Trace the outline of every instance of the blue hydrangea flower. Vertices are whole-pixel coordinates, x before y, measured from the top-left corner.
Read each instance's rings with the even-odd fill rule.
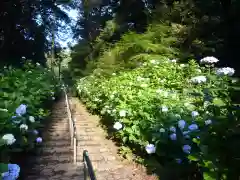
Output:
[[[42,141],[42,139],[43,138],[40,137],[36,138],[36,142],[39,143],[43,142]]]
[[[191,146],[188,145],[184,145],[182,148],[184,153],[190,154],[191,150]]]
[[[176,134],[174,133],[170,135],[170,139],[172,140],[176,140],[177,138]]]
[[[183,131],[183,135],[188,135],[190,132],[191,131]]]
[[[172,126],[171,128],[170,126],[170,131],[172,132],[176,132],[176,128]]]
[[[21,104],[16,110],[16,114],[19,116],[23,115],[27,112],[26,111],[27,106],[23,104]]]
[[[180,129],[184,129],[184,128],[186,124],[185,120],[179,120],[178,122],[178,126]]]
[[[38,135],[39,133],[37,130],[33,130],[33,134]]]
[[[198,125],[196,124],[193,124],[189,125],[188,129],[191,131],[194,131],[198,129]]]
[[[178,164],[181,164],[182,160],[179,158],[177,158],[175,159]]]
[[[20,167],[16,164],[8,164],[8,172],[6,172],[2,173],[2,176],[3,180],[14,180],[18,178],[19,176],[20,171]]]

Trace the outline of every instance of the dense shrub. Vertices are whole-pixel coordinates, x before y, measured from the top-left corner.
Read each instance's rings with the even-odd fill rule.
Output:
[[[213,64],[219,61],[213,57],[208,57],[202,60],[203,65],[199,65],[193,59],[186,64],[178,64],[175,60],[171,60],[161,55],[158,59],[147,60],[137,68],[131,71],[116,72],[108,76],[100,69],[89,76],[80,79],[76,86],[80,97],[90,109],[97,111],[104,117],[108,119],[108,124],[118,130],[114,135],[120,142],[123,148],[130,147],[133,151],[137,152],[147,159],[151,159],[151,163],[157,168],[157,163],[171,168],[171,174],[177,173],[175,179],[237,179],[239,175],[239,156],[240,144],[238,140],[239,134],[239,110],[233,104],[231,97],[232,91],[237,82],[228,77],[234,75],[234,70],[230,68],[216,69]],[[151,157],[146,157],[147,154],[151,154]]]
[[[15,179],[18,174],[20,169],[17,165],[7,164],[13,152],[29,151],[42,142],[38,129],[42,126],[42,121],[49,113],[47,106],[49,109],[49,103],[51,103],[59,92],[59,86],[56,82],[52,73],[46,70],[38,64],[36,65],[26,64],[24,69],[18,69],[6,68],[1,71],[0,78],[1,89],[0,92],[0,133],[1,137],[0,142],[0,152],[1,156],[0,173],[4,173],[3,178]]]

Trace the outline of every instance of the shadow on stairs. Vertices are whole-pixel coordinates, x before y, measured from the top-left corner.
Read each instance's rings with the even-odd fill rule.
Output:
[[[22,164],[21,174],[19,179],[26,180],[56,180],[54,179],[63,180],[69,180],[67,179],[76,180],[84,180],[83,168],[82,164],[74,165],[72,157],[73,155],[72,149],[70,143],[69,127],[68,122],[68,118],[66,106],[64,97],[59,99],[54,105],[52,110],[52,114],[50,119],[50,123],[47,125],[43,131],[43,142],[41,147],[37,148],[37,153],[29,155],[27,157]]]

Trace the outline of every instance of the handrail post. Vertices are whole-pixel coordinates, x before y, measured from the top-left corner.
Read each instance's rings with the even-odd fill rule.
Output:
[[[73,143],[74,149],[74,153],[73,157],[74,155],[73,159],[73,163],[76,164],[77,162],[77,142],[76,135],[74,135]]]
[[[89,157],[88,152],[89,151],[85,150],[83,151],[83,155],[84,171],[84,177],[85,179],[83,180],[86,180],[87,175],[87,171],[88,173],[88,174],[91,180],[96,180],[96,178],[93,168],[91,161]],[[88,171],[87,170],[88,167]]]

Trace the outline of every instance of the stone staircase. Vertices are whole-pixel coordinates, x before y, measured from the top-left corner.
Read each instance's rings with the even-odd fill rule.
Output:
[[[65,100],[66,99],[62,98],[55,104],[52,113],[51,118],[51,122],[45,130],[44,130],[42,147],[39,149],[40,151],[37,156],[30,157],[28,163],[28,168],[27,172],[22,179],[27,180],[54,180],[56,179],[61,180],[65,180],[69,179],[74,180],[84,180],[83,171],[83,167],[80,163],[78,166],[73,164],[73,158],[72,160],[73,154],[72,149],[70,145],[70,138],[68,120],[67,112],[66,107]]]
[[[90,159],[92,163],[97,180],[155,180],[157,177],[147,175],[146,170],[142,167],[135,164],[131,162],[121,159],[117,152],[118,150],[112,141],[106,139],[106,134],[103,129],[99,125],[99,118],[96,116],[90,114],[85,107],[77,98],[71,98],[70,100],[71,104],[70,105],[72,110],[73,117],[76,121],[77,135],[78,142],[77,143],[77,164],[82,165],[82,156],[83,150],[87,150],[89,154]]]
[[[134,163],[121,159],[117,152],[117,148],[112,141],[106,139],[104,130],[99,125],[99,118],[90,114],[82,103],[76,98],[69,98],[69,99],[72,116],[76,121],[77,139],[77,163],[73,165],[73,150],[70,144],[70,136],[68,120],[67,107],[64,98],[61,98],[54,106],[51,117],[51,122],[44,130],[42,147],[38,149],[41,151],[36,155],[29,158],[23,169],[23,173],[20,178],[24,180],[84,180],[83,161],[82,163],[83,155],[83,151],[87,150],[94,169],[97,180],[155,180],[157,177],[147,175],[145,168]]]

